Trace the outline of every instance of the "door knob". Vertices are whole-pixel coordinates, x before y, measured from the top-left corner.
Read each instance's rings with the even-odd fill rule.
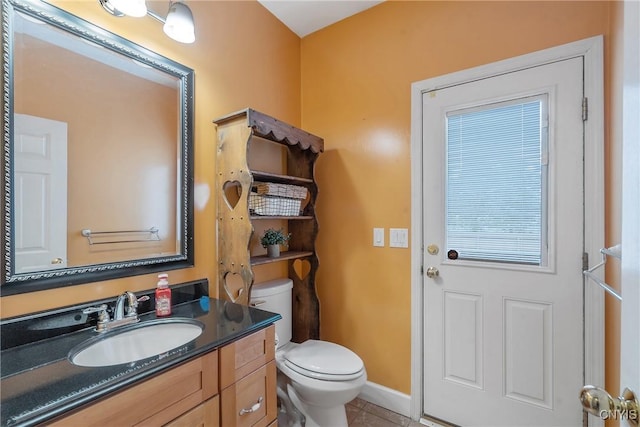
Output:
[[[427,277],[431,278],[432,279],[439,276],[439,271],[437,268],[433,267],[428,267],[426,273]]]
[[[57,258],[52,259],[51,264],[61,264],[63,263],[63,259],[59,257]]]
[[[637,426],[640,419],[640,406],[637,398],[631,390],[627,389],[624,390],[622,396],[616,398],[611,396],[606,390],[598,387],[588,385],[583,387],[580,393],[580,400],[583,406],[584,410],[603,419],[624,419]]]

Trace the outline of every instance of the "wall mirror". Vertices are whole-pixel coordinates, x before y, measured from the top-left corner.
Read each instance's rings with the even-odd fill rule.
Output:
[[[3,271],[0,292],[3,296],[64,286],[193,266],[193,70],[146,49],[49,4],[35,0],[1,0],[3,41],[3,184],[5,191],[3,207]]]

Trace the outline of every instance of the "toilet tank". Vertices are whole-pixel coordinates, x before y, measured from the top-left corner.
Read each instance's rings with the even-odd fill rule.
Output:
[[[291,279],[286,278],[282,278],[254,284],[251,289],[251,295],[250,304],[257,308],[280,314],[283,318],[275,322],[276,329],[276,333],[278,337],[278,348],[291,341],[292,333],[292,293],[293,283]]]

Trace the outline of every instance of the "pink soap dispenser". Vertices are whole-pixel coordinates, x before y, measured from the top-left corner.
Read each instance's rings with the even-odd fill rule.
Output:
[[[164,273],[158,275],[158,280],[157,287],[155,293],[155,304],[156,316],[160,317],[167,316],[171,315],[171,290],[169,287],[168,274]]]

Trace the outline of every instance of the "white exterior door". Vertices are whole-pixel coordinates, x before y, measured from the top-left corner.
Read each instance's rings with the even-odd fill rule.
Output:
[[[15,203],[14,214],[16,274],[63,268],[67,266],[67,129],[67,123],[21,114],[15,114],[14,131],[15,187],[14,191]]]
[[[638,308],[640,304],[640,3],[633,1],[624,1],[624,72],[623,95],[623,167],[622,248],[621,277],[622,303],[621,370],[621,387],[631,389],[639,400],[640,392],[640,314]],[[626,418],[621,422],[621,426],[630,426],[634,425]],[[640,412],[635,412],[636,425],[640,418]]]
[[[423,93],[423,174],[424,274],[424,414],[463,426],[581,426],[583,416],[576,394],[583,382],[583,292],[582,259],[584,250],[583,173],[583,57],[577,57]],[[468,198],[460,205],[458,197]],[[520,145],[514,149],[511,140]]]

